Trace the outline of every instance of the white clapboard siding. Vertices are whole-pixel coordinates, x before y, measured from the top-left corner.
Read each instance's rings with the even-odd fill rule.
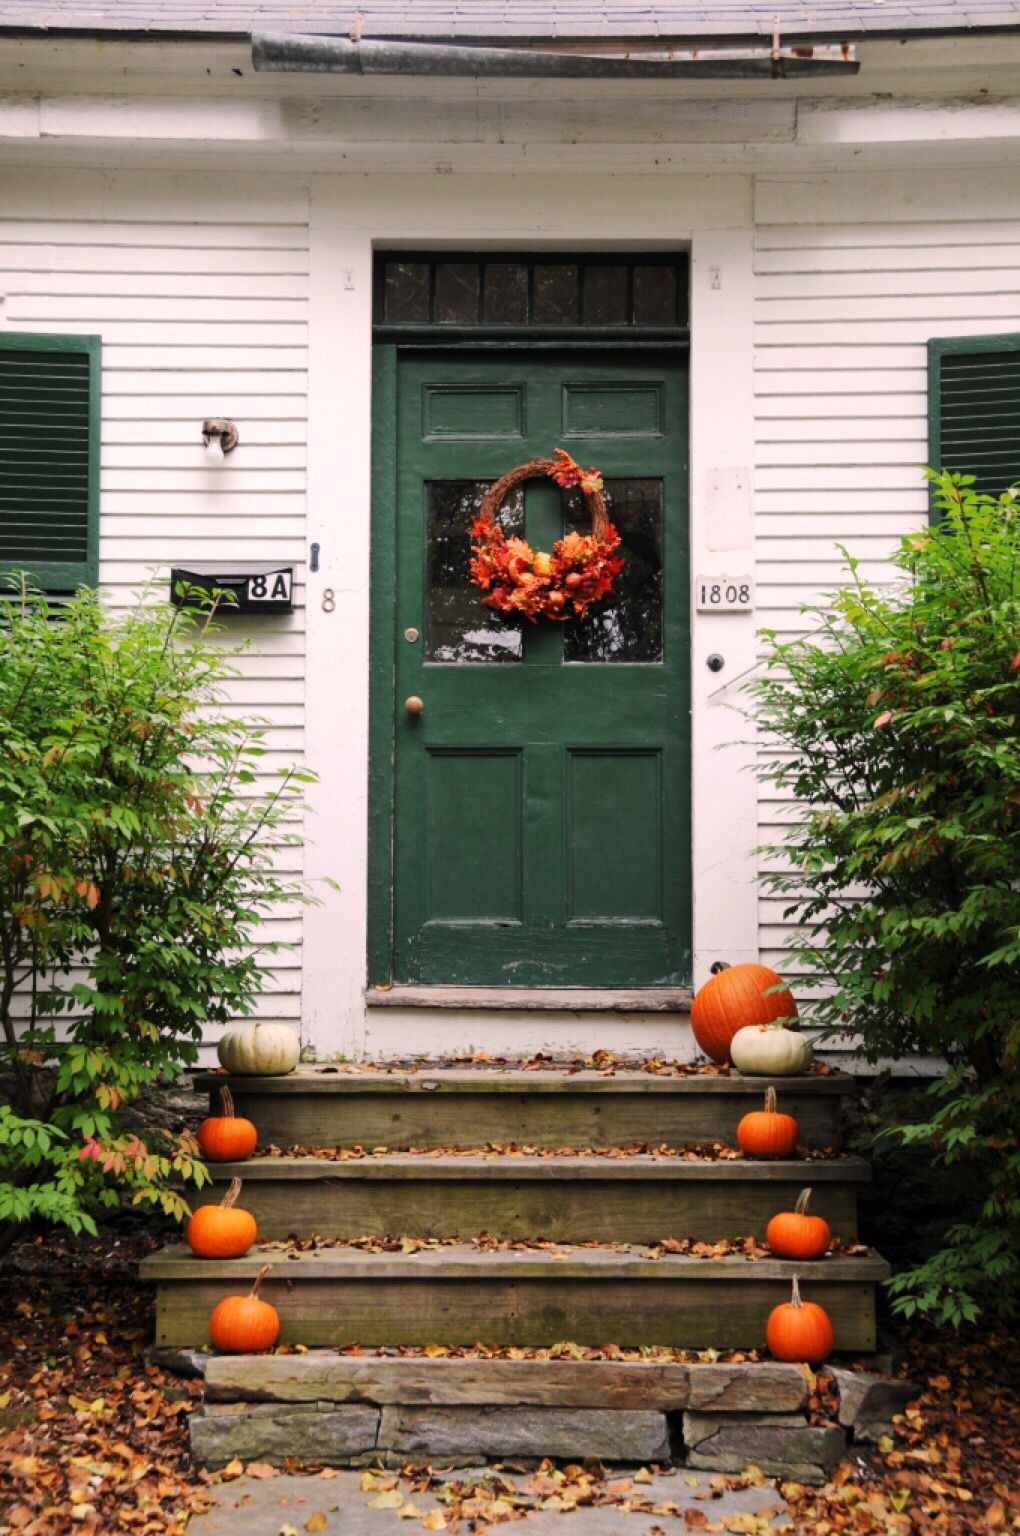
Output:
[[[112,606],[123,607],[151,581],[165,591],[171,564],[199,560],[262,559],[293,563],[298,570],[293,617],[225,620],[221,642],[229,649],[247,638],[220,708],[263,727],[265,753],[256,763],[257,782],[248,793],[271,791],[303,750],[305,653],[304,592],[307,385],[308,227],[294,200],[250,197],[247,209],[201,194],[147,192],[125,187],[124,206],[108,218],[40,217],[26,192],[7,199],[0,223],[0,291],[8,330],[97,334],[103,338],[100,580]],[[289,946],[265,959],[265,985],[255,1016],[300,1022],[302,905],[291,902],[263,926],[258,939]],[[207,466],[202,453],[201,422],[216,415],[232,418],[239,426],[240,445],[221,467]],[[301,877],[301,848],[283,846],[274,854],[274,865],[289,876]],[[207,1061],[220,1031],[214,1027],[202,1055]]]
[[[801,606],[814,603],[847,578],[839,543],[861,560],[861,579],[876,583],[889,575],[883,563],[902,536],[925,524],[928,494],[920,472],[927,459],[927,343],[930,338],[1020,331],[1020,200],[1005,190],[992,219],[921,219],[891,184],[877,188],[872,209],[818,224],[819,199],[809,183],[760,189],[755,237],[756,583],[759,622],[788,639],[816,628]],[[793,924],[782,913],[789,900],[762,892],[759,909],[761,959],[794,977],[798,968],[786,955]],[[780,843],[795,811],[786,792],[763,784],[759,789],[759,844]],[[782,866],[781,854],[760,858],[762,872]],[[953,209],[955,199],[947,188],[944,208]]]

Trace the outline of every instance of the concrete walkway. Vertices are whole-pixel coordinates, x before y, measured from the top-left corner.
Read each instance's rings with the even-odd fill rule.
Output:
[[[192,1518],[187,1529],[188,1536],[298,1536],[321,1531],[322,1536],[399,1536],[423,1530],[423,1517],[440,1506],[433,1494],[408,1494],[406,1483],[397,1484],[405,1499],[421,1512],[421,1518],[401,1517],[399,1508],[371,1508],[375,1494],[360,1491],[360,1474],[354,1470],[329,1478],[284,1475],[266,1480],[245,1476],[212,1488],[216,1509]],[[637,1485],[632,1492],[653,1503],[671,1501],[680,1507],[698,1510],[712,1523],[738,1514],[764,1516],[776,1511],[775,1530],[785,1524],[785,1504],[771,1486],[725,1491],[715,1498],[693,1497],[710,1489],[710,1475],[681,1471],[671,1476],[656,1476],[650,1484]],[[666,1532],[688,1529],[679,1517],[622,1511],[619,1506],[581,1507],[571,1513],[567,1524],[559,1511],[539,1511],[509,1525],[524,1536],[546,1536],[555,1530],[564,1536],[647,1536],[657,1526]],[[474,1472],[456,1471],[445,1475],[458,1481],[484,1475],[484,1468]],[[527,1474],[501,1474],[524,1486]],[[609,1480],[624,1480],[628,1473],[620,1471]]]

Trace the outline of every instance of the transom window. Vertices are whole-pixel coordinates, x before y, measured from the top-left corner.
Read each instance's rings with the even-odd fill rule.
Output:
[[[663,335],[685,330],[688,322],[688,257],[684,254],[668,253],[634,256],[617,253],[576,255],[497,253],[486,254],[389,252],[379,255],[376,268],[375,319],[377,330],[459,327],[505,330],[573,332],[590,331]]]

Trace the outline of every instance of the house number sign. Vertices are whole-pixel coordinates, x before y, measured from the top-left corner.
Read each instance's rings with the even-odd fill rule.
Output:
[[[196,592],[205,592],[211,596],[218,592],[230,595],[220,608],[220,615],[224,617],[233,612],[291,613],[293,608],[293,567],[268,563],[239,561],[228,565],[207,562],[195,563],[187,567],[173,567],[171,573],[171,600],[180,605]]]
[[[695,577],[695,607],[698,612],[734,612],[751,611],[754,606],[754,589],[753,578],[747,575],[728,576],[724,575]]]

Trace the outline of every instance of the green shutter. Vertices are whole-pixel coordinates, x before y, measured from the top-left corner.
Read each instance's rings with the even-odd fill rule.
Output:
[[[996,496],[1020,480],[1020,334],[931,340],[929,344],[929,453],[932,466],[975,476],[975,489]]]
[[[59,336],[0,331],[0,572],[25,571],[33,584],[51,591],[72,591],[81,584],[95,585],[98,575],[99,460],[101,338],[93,336]]]

